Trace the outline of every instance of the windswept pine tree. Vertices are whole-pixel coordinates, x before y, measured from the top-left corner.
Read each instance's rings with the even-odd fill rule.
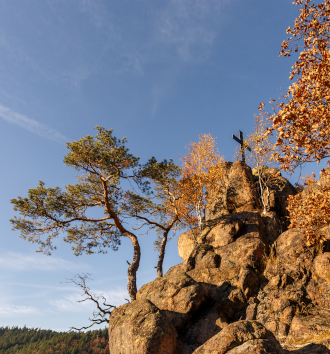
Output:
[[[131,242],[134,250],[133,259],[128,268],[128,293],[132,301],[136,299],[136,274],[139,267],[141,252],[137,235],[125,227],[123,220],[126,216],[126,206],[132,183],[143,190],[144,186],[142,178],[133,171],[139,167],[139,158],[129,153],[126,145],[126,139],[119,140],[112,134],[112,130],[96,127],[97,133],[96,137],[88,136],[66,145],[70,152],[64,157],[64,163],[79,172],[76,184],[67,185],[63,192],[60,187],[46,188],[44,182],[40,181],[39,186],[28,191],[28,197],[19,197],[10,201],[14,204],[14,210],[19,212],[21,216],[12,218],[13,229],[21,231],[21,237],[29,241],[40,245],[39,251],[49,254],[54,248],[53,241],[62,233],[66,234],[63,240],[72,244],[75,255],[86,253],[105,252],[109,246],[116,251],[120,243],[120,237],[127,237]],[[90,217],[92,211],[99,216]]]

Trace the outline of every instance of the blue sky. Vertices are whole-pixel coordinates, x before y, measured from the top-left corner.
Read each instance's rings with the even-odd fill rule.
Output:
[[[120,138],[126,135],[130,151],[141,158],[142,162],[155,155],[159,159],[172,158],[179,164],[179,156],[185,154],[185,145],[198,140],[198,134],[209,133],[216,137],[220,152],[229,161],[233,160],[236,143],[230,136],[241,130],[247,135],[253,128],[253,117],[260,103],[279,96],[278,89],[287,89],[292,58],[279,58],[278,54],[287,26],[292,26],[298,9],[287,0],[159,0],[0,0],[0,105],[1,197],[0,300],[0,326],[13,325],[68,330],[70,326],[80,327],[89,324],[88,320],[94,308],[87,303],[76,303],[81,297],[80,289],[62,282],[78,273],[91,272],[93,280],[88,283],[94,293],[104,293],[110,303],[116,305],[125,303],[127,260],[132,260],[132,247],[126,239],[117,252],[109,251],[107,255],[74,256],[68,244],[58,241],[58,249],[49,257],[35,252],[36,246],[21,239],[18,232],[12,232],[9,220],[15,215],[9,199],[27,195],[28,188],[35,188],[42,179],[47,187],[64,186],[75,181],[75,172],[61,162],[67,152],[65,143],[94,133],[94,125],[114,129],[114,135]],[[140,236],[142,259],[138,275],[138,287],[155,278],[157,255],[153,250],[154,234]],[[175,238],[170,242],[165,259],[165,270],[180,261]],[[305,172],[318,171],[320,166],[308,166]]]

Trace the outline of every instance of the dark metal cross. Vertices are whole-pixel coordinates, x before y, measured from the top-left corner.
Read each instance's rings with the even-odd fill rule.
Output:
[[[251,148],[248,146],[246,146],[244,147],[243,133],[240,130],[239,133],[239,138],[237,138],[233,133],[232,138],[238,142],[241,146],[242,161],[245,162],[245,154],[244,149],[247,148],[251,153]]]

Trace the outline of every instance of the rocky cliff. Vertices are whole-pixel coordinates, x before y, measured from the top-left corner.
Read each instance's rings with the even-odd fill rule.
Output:
[[[178,252],[184,262],[172,267],[163,278],[159,278],[143,286],[137,293],[137,300],[112,311],[109,328],[109,348],[111,354],[239,354],[330,353],[330,273],[330,235],[324,244],[307,248],[302,229],[286,229],[289,223],[285,200],[297,191],[275,168],[266,170],[270,177],[269,205],[265,214],[261,213],[261,205],[258,174],[240,161],[232,163],[226,163],[226,180],[215,203],[208,209],[206,225],[201,236],[195,229],[184,233],[178,238]],[[193,236],[194,231],[199,244],[196,248]],[[323,233],[329,234],[326,228]]]

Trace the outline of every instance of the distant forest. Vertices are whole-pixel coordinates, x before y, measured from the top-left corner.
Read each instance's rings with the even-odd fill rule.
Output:
[[[47,330],[14,327],[0,327],[0,354],[43,354],[47,353],[62,354],[109,354],[108,339],[108,329],[83,332],[56,332],[51,330]]]

